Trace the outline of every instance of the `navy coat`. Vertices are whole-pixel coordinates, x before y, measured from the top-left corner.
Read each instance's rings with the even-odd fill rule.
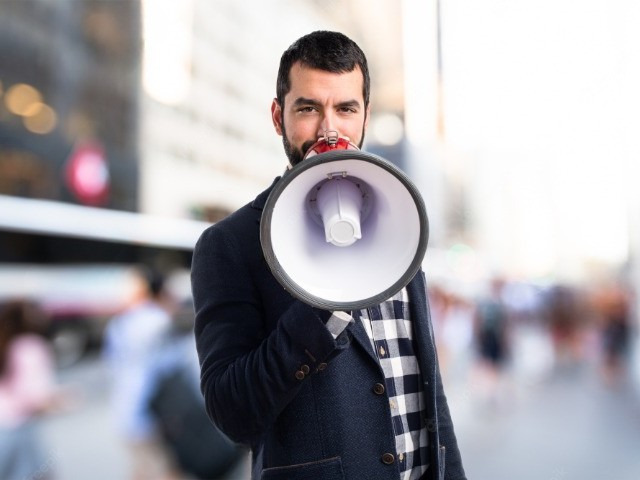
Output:
[[[355,321],[335,341],[324,324],[330,313],[315,309],[292,297],[273,277],[263,256],[259,236],[261,214],[269,192],[269,188],[248,205],[204,231],[196,246],[192,264],[192,284],[196,313],[195,331],[201,367],[201,385],[209,415],[216,425],[234,441],[250,445],[252,452],[252,479],[369,480],[399,479],[389,399],[384,389],[384,377],[364,328]],[[439,373],[423,274],[421,272],[407,285],[418,358],[422,374],[429,418],[430,466],[424,478],[455,480],[466,479]]]

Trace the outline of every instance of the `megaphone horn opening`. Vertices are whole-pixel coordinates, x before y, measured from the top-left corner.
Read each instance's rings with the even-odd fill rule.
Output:
[[[428,220],[424,203],[417,189],[399,169],[380,157],[361,151],[338,150],[319,154],[302,162],[286,172],[280,181],[275,184],[265,204],[260,227],[260,240],[267,265],[278,282],[293,296],[311,305],[328,310],[351,310],[369,307],[389,298],[409,283],[421,267],[428,241]],[[318,207],[318,194],[327,186],[326,193],[336,185],[351,191],[348,202],[355,218],[353,223],[345,213],[343,193],[328,194],[329,202],[339,205],[322,212]],[[334,243],[328,242],[323,218],[336,217],[330,233]],[[359,223],[362,238],[354,240],[357,228],[354,222]],[[336,247],[335,243],[354,242],[347,248]]]

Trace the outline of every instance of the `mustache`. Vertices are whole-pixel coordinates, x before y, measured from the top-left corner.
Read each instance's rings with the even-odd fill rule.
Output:
[[[312,146],[317,142],[317,138],[316,140],[309,140],[303,143],[301,149],[303,156],[306,155],[306,154],[311,147]]]

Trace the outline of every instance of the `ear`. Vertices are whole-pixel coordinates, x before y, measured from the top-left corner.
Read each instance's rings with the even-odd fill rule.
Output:
[[[283,119],[282,114],[282,110],[280,104],[275,97],[272,102],[271,111],[272,121],[276,131],[278,135],[282,136],[282,123]]]

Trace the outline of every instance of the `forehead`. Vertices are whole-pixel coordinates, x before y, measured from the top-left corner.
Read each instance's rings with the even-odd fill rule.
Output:
[[[363,92],[364,80],[363,75],[358,65],[351,72],[336,73],[308,67],[297,61],[292,67],[289,73],[290,85],[290,89],[286,96],[294,99],[300,97],[322,100],[328,97],[344,99],[356,100],[364,104]]]

